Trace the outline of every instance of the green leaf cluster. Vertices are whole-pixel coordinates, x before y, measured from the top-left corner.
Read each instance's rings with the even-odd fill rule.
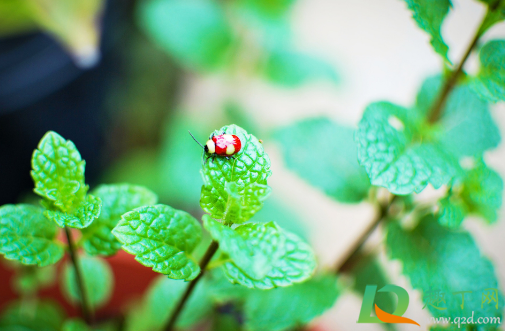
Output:
[[[465,216],[469,214],[475,214],[480,216],[489,223],[494,223],[498,217],[498,209],[502,206],[503,185],[503,181],[499,175],[494,171],[487,167],[483,161],[479,160],[477,164],[472,168],[465,170],[464,175],[452,186],[448,196],[441,200],[439,204],[440,209],[438,215],[438,219],[441,224],[450,227],[458,227],[462,222]]]
[[[400,260],[403,264],[403,273],[410,278],[413,288],[422,291],[425,306],[433,316],[438,317],[471,316],[475,311],[475,319],[482,317],[501,317],[504,304],[503,295],[500,291],[498,295],[498,309],[492,304],[481,304],[482,292],[486,289],[498,289],[498,281],[492,264],[487,258],[483,257],[472,237],[465,230],[454,231],[440,225],[432,215],[428,215],[419,221],[416,227],[410,230],[403,229],[398,222],[388,223],[386,244],[391,258]],[[429,298],[441,294],[446,301],[439,307]],[[462,295],[454,292],[468,291],[472,293],[465,293],[465,303],[462,309]]]
[[[287,17],[294,0],[243,0],[231,2],[221,2],[214,0],[198,0],[194,1],[174,0],[150,0],[141,4],[138,9],[138,20],[152,40],[160,46],[184,67],[203,72],[223,71],[231,76],[244,74],[260,76],[275,84],[288,87],[296,87],[312,81],[323,80],[338,83],[338,78],[334,68],[327,62],[319,58],[296,50],[291,39]]]
[[[441,82],[440,78],[434,77],[425,81],[418,95],[416,105],[409,109],[386,102],[373,103],[366,108],[355,137],[358,147],[358,160],[368,174],[373,185],[384,186],[392,193],[403,195],[421,191],[429,184],[436,188],[448,183],[461,174],[460,159],[465,156],[480,157],[486,150],[496,147],[500,140],[499,132],[491,117],[488,107],[467,85],[458,86],[451,94],[443,110],[443,115],[437,123],[431,124],[428,120],[430,108],[440,88]]]

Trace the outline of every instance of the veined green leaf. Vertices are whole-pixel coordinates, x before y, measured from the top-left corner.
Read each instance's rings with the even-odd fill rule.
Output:
[[[478,75],[472,79],[471,87],[482,97],[486,100],[491,102],[504,101],[505,99],[505,40],[493,40],[486,43],[479,52],[480,65],[481,65]]]
[[[413,17],[419,27],[428,33],[431,37],[430,43],[438,54],[439,54],[443,57],[445,61],[450,62],[447,56],[448,48],[443,39],[441,32],[441,27],[444,19],[452,5],[451,4],[450,0],[405,0],[409,9],[413,12]]]
[[[64,253],[63,245],[56,241],[56,237],[58,229],[57,226],[43,215],[43,210],[34,206],[23,204],[18,205],[5,205],[0,208],[0,252],[6,259],[19,261],[24,264],[35,264],[39,266],[46,266],[55,263],[61,259]]]
[[[412,230],[402,229],[398,222],[388,223],[387,246],[392,259],[399,259],[403,264],[403,273],[409,277],[413,288],[423,292],[423,302],[432,315],[436,317],[473,316],[475,321],[480,317],[501,317],[504,304],[503,294],[498,290],[498,282],[493,266],[489,260],[482,255],[469,233],[462,231],[455,231],[439,225],[432,215],[428,215]],[[482,300],[491,288],[497,301],[490,303]],[[465,291],[464,305],[462,307],[463,295],[461,291]]]
[[[315,318],[320,315],[333,306],[339,294],[339,290],[337,286],[336,278],[331,275],[319,275],[305,282],[286,287],[269,290],[258,290],[250,292],[246,300],[244,309],[245,313],[245,325],[247,330],[256,331],[279,331],[291,329],[299,325],[306,325]]]
[[[102,206],[100,216],[88,227],[82,230],[83,238],[83,246],[87,253],[94,255],[114,255],[122,246],[112,233],[112,230],[120,220],[122,215],[136,208],[143,206],[156,204],[157,200],[156,194],[144,187],[135,185],[123,184],[114,184],[110,185],[102,185],[91,192],[96,196],[102,200]]]
[[[101,199],[92,195],[86,195],[86,199],[81,203],[73,213],[66,213],[58,211],[47,210],[43,213],[46,217],[55,222],[62,228],[66,226],[73,228],[83,229],[89,226],[100,214],[102,202]]]
[[[97,308],[105,304],[109,299],[113,291],[113,282],[114,280],[112,271],[110,267],[105,261],[95,257],[80,256],[78,260],[80,265],[85,290],[87,294],[90,305]],[[76,280],[74,266],[68,262],[64,267],[63,276],[63,281],[62,286],[65,293],[72,302],[80,302],[80,292]]]
[[[240,284],[250,288],[269,289],[276,287],[283,287],[302,282],[308,279],[313,273],[316,266],[316,262],[314,254],[310,246],[295,235],[285,231],[275,226],[279,234],[270,233],[270,237],[276,240],[268,243],[272,245],[270,251],[282,250],[282,255],[270,262],[272,265],[266,276],[259,279],[256,279],[242,269],[233,262],[227,263],[223,266],[227,277],[231,282]],[[243,226],[246,233],[255,226],[247,224]],[[270,227],[269,230],[274,232],[274,227]],[[245,239],[248,234],[244,234]],[[284,242],[284,245],[278,245]]]
[[[229,125],[215,131],[216,136],[224,133],[237,135],[241,142],[241,150],[231,158],[219,156],[208,160],[201,171],[204,182],[202,187],[200,203],[203,210],[210,214],[212,218],[221,219],[228,223],[243,223],[253,216],[262,207],[262,202],[270,194],[270,189],[267,185],[267,178],[271,175],[270,160],[257,138],[236,125]]]
[[[219,67],[226,63],[233,38],[231,28],[226,20],[223,10],[216,2],[207,0],[195,0],[191,1],[181,0],[151,0],[141,4],[139,8],[139,18],[141,25],[152,39],[179,62],[186,66],[195,69],[211,70]]]
[[[321,189],[330,196],[341,202],[358,202],[367,197],[370,186],[370,181],[365,171],[357,162],[357,152],[355,143],[353,139],[354,133],[353,129],[341,126],[325,118],[314,118],[305,120],[284,128],[276,133],[276,138],[281,142],[287,166],[313,185]],[[319,162],[314,162],[315,158]]]
[[[81,203],[85,196],[89,186],[85,186],[84,175],[85,163],[81,158],[80,154],[72,142],[63,138],[55,132],[49,131],[41,140],[32,157],[32,169],[31,174],[35,184],[34,192],[49,200],[63,212],[72,212],[75,207]]]
[[[285,252],[285,237],[278,226],[274,222],[264,223],[248,223],[233,229],[214,220],[208,215],[203,215],[204,226],[210,233],[213,239],[219,242],[219,249],[227,254],[239,269],[253,279],[262,279],[270,272],[277,261]]]
[[[359,125],[355,138],[358,144],[358,160],[368,173],[372,184],[385,187],[393,193],[402,195],[422,191],[428,183],[437,188],[460,175],[462,170],[459,164],[460,158],[464,156],[479,156],[486,150],[496,147],[500,140],[499,132],[490,115],[487,106],[465,85],[457,87],[449,97],[440,120],[434,124],[428,124],[427,119],[432,103],[440,87],[440,79],[431,77],[423,85],[418,96],[416,106],[410,109],[383,102],[375,103],[368,106]]]
[[[139,207],[123,215],[121,220],[112,232],[123,245],[124,250],[135,255],[135,259],[145,266],[152,267],[154,271],[168,275],[169,278],[190,280],[195,278],[200,273],[200,267],[190,254],[201,240],[202,232],[201,227],[197,220],[189,214],[166,205],[159,205]]]

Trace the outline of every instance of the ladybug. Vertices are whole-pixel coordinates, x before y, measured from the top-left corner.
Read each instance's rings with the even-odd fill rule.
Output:
[[[231,157],[240,151],[242,146],[241,142],[239,137],[235,135],[223,133],[219,135],[213,133],[209,138],[205,145],[203,145],[197,141],[195,137],[188,131],[192,137],[204,150],[208,155],[207,159],[211,157],[213,158],[217,156]]]

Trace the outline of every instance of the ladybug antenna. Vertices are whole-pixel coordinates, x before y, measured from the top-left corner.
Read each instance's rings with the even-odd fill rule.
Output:
[[[191,133],[188,129],[188,132],[195,141],[196,142],[203,148],[205,148]]]

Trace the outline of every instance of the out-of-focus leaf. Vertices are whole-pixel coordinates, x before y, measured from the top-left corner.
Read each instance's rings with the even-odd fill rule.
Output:
[[[13,280],[13,287],[17,293],[23,295],[23,294],[32,295],[38,290],[52,285],[56,279],[56,270],[54,265],[45,267],[19,266],[16,271],[16,275]]]
[[[501,101],[505,101],[505,40],[492,40],[485,44],[480,51],[479,55],[481,67],[479,73],[472,81],[471,87],[482,97],[486,100],[493,102]]]
[[[40,300],[31,305],[18,301],[9,304],[2,312],[0,316],[0,330],[19,331],[60,331],[64,320],[64,310],[52,301]]]
[[[353,129],[339,125],[326,118],[315,118],[301,121],[278,131],[275,136],[282,145],[282,149],[287,166],[313,185],[321,189],[330,196],[341,202],[358,202],[367,197],[370,186],[370,181],[365,171],[358,163],[356,145],[353,139],[354,133]]]
[[[334,68],[328,63],[323,60],[307,54],[290,50],[274,50],[269,55],[265,65],[264,72],[267,79],[276,84],[288,87],[296,87],[312,81],[324,80],[336,83],[339,81],[338,76]]]
[[[140,308],[136,309],[131,316],[128,317],[126,324],[126,331],[146,331],[161,330],[166,323],[171,313],[184,291],[188,283],[169,279],[165,277],[158,277],[150,286],[146,295]],[[177,322],[177,326],[182,329],[186,329],[208,317],[213,310],[212,304],[209,295],[207,280],[205,278],[197,284],[194,291],[188,300]]]
[[[474,316],[474,321],[481,317],[502,317],[502,311],[504,304],[503,294],[498,290],[498,282],[492,263],[482,255],[470,234],[462,230],[457,231],[441,226],[432,215],[428,215],[420,221],[415,229],[409,230],[403,229],[398,222],[388,223],[387,246],[392,259],[399,259],[403,264],[403,273],[409,277],[413,288],[422,291],[425,306],[434,317]],[[489,289],[495,289],[494,296],[498,301],[486,304],[482,300]],[[465,295],[465,303],[462,308],[462,296],[461,291],[469,291]]]
[[[80,265],[84,285],[90,305],[96,308],[100,307],[108,301],[113,291],[114,281],[112,270],[106,262],[98,258],[94,257],[80,256],[78,260]],[[80,292],[76,280],[74,266],[68,262],[64,267],[62,287],[67,296],[72,302],[76,302],[80,301]]]
[[[80,319],[77,319],[73,318],[75,319],[70,319],[64,322],[62,329],[62,331],[91,331],[91,330],[85,322]]]
[[[260,290],[252,291],[248,296],[245,303],[245,324],[247,329],[253,331],[278,331],[287,330],[300,325],[306,325],[315,318],[320,315],[333,306],[339,294],[335,277],[330,275],[320,275],[307,281],[292,286],[268,290]]]
[[[195,0],[191,1],[181,0],[149,0],[140,5],[138,14],[141,25],[153,40],[183,65],[195,69],[211,70],[221,66],[226,63],[228,54],[233,38],[231,29],[226,20],[223,10],[216,2],[208,0]]]
[[[239,3],[245,7],[245,10],[249,10],[262,17],[266,19],[272,19],[276,18],[281,17],[287,14],[289,10],[296,1],[297,0],[240,0]]]
[[[450,0],[405,0],[409,9],[413,12],[413,17],[419,27],[428,33],[431,37],[430,43],[431,43],[437,53],[441,55],[447,62],[450,62],[447,56],[448,48],[443,39],[441,32],[442,23],[450,8],[452,6]]]

